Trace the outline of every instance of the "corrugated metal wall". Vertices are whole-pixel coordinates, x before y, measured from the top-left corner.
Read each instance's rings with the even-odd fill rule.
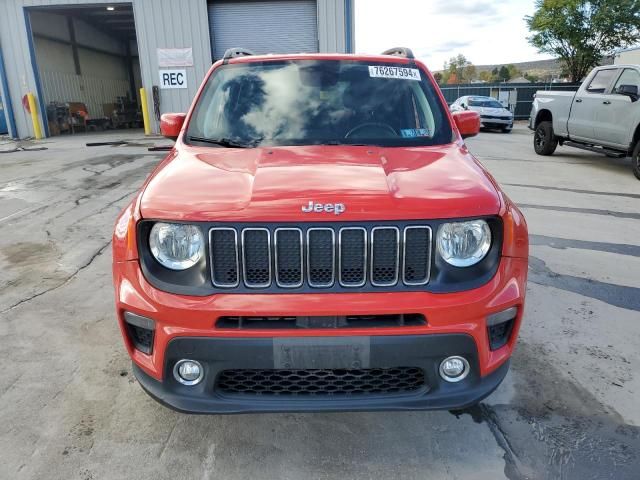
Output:
[[[159,83],[159,78],[156,48],[193,47],[194,67],[186,67],[188,79],[188,89],[161,90],[161,112],[182,111],[187,109],[211,63],[211,51],[206,0],[133,0],[129,1],[115,0],[0,0],[0,47],[4,56],[8,83],[19,137],[33,136],[30,117],[21,106],[21,98],[26,92],[43,93],[36,91],[36,82],[31,56],[25,18],[25,7],[67,5],[133,4],[140,56],[142,83],[148,90],[148,102],[152,105],[151,86]],[[346,14],[352,0],[318,0],[318,29],[319,51],[324,52],[345,52],[347,48]],[[153,130],[158,132],[158,124],[153,119]]]
[[[203,78],[211,65],[211,55],[206,0],[133,0],[143,84],[148,89],[150,109],[153,104],[151,96],[151,86],[159,84],[159,70],[157,56],[157,48],[175,48],[192,47],[194,67],[184,67],[187,72],[187,89],[160,90],[161,112],[183,112],[188,108]],[[158,132],[158,125],[154,123],[154,131]]]
[[[345,2],[350,2],[353,0],[318,0],[318,27],[319,51],[333,53],[348,53],[346,38],[347,34],[346,29],[346,7]]]

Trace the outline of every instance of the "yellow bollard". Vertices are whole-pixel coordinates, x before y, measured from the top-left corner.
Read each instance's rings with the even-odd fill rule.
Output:
[[[37,106],[34,95],[32,93],[28,93],[27,96],[33,127],[35,139],[39,140],[43,138],[37,111]]]
[[[140,88],[140,94],[141,104],[143,119],[145,135],[151,135],[151,129],[149,117],[148,106],[145,88]]]

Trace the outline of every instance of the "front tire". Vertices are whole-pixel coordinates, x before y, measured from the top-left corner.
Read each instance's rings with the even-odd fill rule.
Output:
[[[543,121],[537,127],[534,134],[534,150],[539,155],[548,156],[554,153],[558,144],[558,140],[553,131],[553,127],[551,121]]]
[[[501,129],[502,133],[511,133],[513,127],[502,127]]]
[[[634,149],[632,156],[632,166],[634,175],[640,180],[640,141],[638,141]]]

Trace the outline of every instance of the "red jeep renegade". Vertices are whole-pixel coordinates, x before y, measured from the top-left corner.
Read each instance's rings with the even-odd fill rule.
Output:
[[[296,411],[457,409],[473,405],[491,393],[506,375],[523,314],[527,273],[528,239],[525,218],[466,147],[463,138],[477,134],[480,120],[475,112],[451,113],[429,70],[406,49],[395,49],[378,56],[330,55],[255,55],[237,48],[213,65],[187,114],[164,114],[160,130],[177,142],[117,221],[113,244],[113,272],[119,324],[139,383],[156,400],[179,411],[205,413]]]

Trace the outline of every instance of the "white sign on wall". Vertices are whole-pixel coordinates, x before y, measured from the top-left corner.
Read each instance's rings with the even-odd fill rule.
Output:
[[[172,67],[193,66],[193,57],[192,48],[158,48],[157,51],[158,63],[159,67]]]
[[[159,70],[160,84],[160,89],[187,89],[187,78],[185,69],[176,70],[172,69],[172,70]]]

